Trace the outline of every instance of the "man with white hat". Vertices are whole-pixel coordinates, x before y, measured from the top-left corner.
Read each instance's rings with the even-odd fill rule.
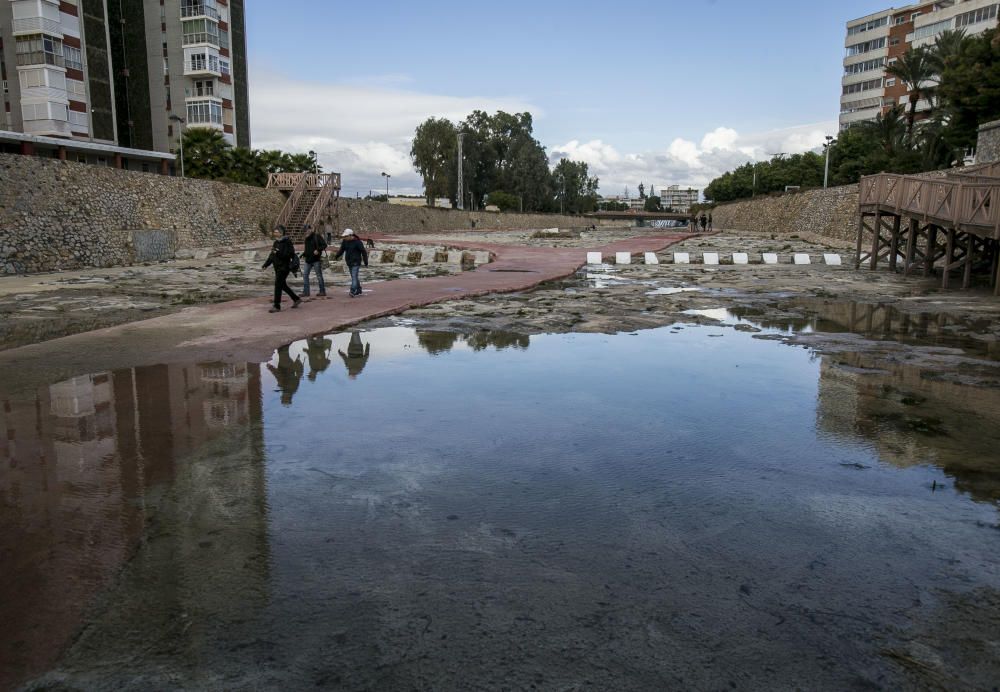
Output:
[[[364,244],[352,230],[348,228],[343,231],[341,245],[334,258],[335,260],[345,255],[345,261],[351,276],[351,282],[350,293],[351,297],[360,296],[362,291],[359,275],[360,265],[368,266],[368,254]]]

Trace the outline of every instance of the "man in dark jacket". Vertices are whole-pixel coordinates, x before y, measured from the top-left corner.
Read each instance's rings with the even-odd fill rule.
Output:
[[[309,298],[310,292],[309,275],[315,270],[319,286],[318,297],[326,297],[325,284],[322,268],[322,254],[327,247],[327,242],[319,231],[306,225],[304,229],[307,233],[304,243],[303,261],[306,263],[303,275],[303,298]]]
[[[273,265],[275,274],[274,295],[273,307],[268,311],[272,313],[281,311],[282,292],[286,292],[293,301],[292,308],[299,308],[301,300],[287,284],[287,279],[292,270],[293,261],[297,258],[294,245],[288,236],[285,227],[279,225],[274,231],[274,241],[271,252],[262,268],[266,268]]]
[[[345,260],[351,276],[351,284],[350,293],[351,297],[360,296],[362,292],[359,276],[360,265],[368,266],[368,254],[364,244],[349,227],[342,234],[342,243],[334,258],[335,260],[345,255]]]

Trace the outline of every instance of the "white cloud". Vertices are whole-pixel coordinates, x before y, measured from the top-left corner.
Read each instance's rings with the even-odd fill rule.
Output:
[[[412,167],[409,151],[415,126],[432,115],[458,121],[474,110],[519,112],[529,111],[539,118],[541,110],[520,98],[455,97],[424,93],[404,88],[408,81],[407,75],[389,75],[333,84],[299,81],[263,70],[255,70],[251,101],[251,126],[255,148],[274,148],[296,152],[317,151],[324,169],[342,172],[346,195],[384,189],[383,171],[390,173],[393,193],[420,194],[423,182]],[[719,127],[702,135],[700,142],[677,138],[660,150],[626,154],[602,140],[574,139],[549,149],[552,163],[563,157],[585,161],[600,179],[602,194],[620,194],[627,184],[633,193],[640,180],[648,187],[676,184],[704,187],[712,178],[749,160],[762,160],[777,152],[796,153],[820,147],[826,134],[835,134],[838,125],[833,121],[745,135],[730,127]]]
[[[329,84],[298,81],[263,70],[254,70],[251,94],[251,127],[254,147],[298,152],[317,151],[323,168],[342,172],[345,194],[384,189],[383,170],[391,175],[391,190],[396,193],[419,194],[422,190],[421,178],[414,170],[408,154],[415,127],[430,116],[459,121],[475,110],[541,113],[540,109],[518,98],[453,97],[417,92],[396,86],[408,82],[405,74],[370,78],[364,86],[353,80],[347,83]]]
[[[837,121],[825,122],[744,135],[732,128],[720,127],[703,135],[700,144],[681,138],[674,139],[663,151],[653,151],[634,154],[621,154],[612,146],[599,140],[584,142],[574,140],[552,148],[550,158],[553,163],[564,157],[587,162],[591,173],[599,177],[603,195],[621,194],[626,186],[635,195],[638,182],[644,182],[647,188],[676,184],[701,188],[717,176],[750,160],[765,160],[778,153],[793,154],[816,149],[822,146],[825,136],[837,132]]]

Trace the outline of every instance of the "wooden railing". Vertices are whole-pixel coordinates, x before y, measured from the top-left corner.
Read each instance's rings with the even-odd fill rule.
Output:
[[[298,174],[299,178],[280,214],[275,223],[276,226],[281,225],[287,226],[294,210],[298,204],[309,183],[310,174]]]
[[[308,225],[315,228],[324,214],[335,193],[339,193],[341,186],[341,177],[339,173],[331,173],[329,174],[321,174],[326,176],[325,182],[305,222]]]
[[[860,185],[859,204],[862,208],[873,207],[900,216],[916,217],[946,227],[968,230],[972,227],[992,229],[992,237],[1000,237],[1000,179],[989,182],[980,182],[978,177],[967,180],[954,177],[950,178],[931,179],[893,174],[881,174],[862,178]]]
[[[284,190],[290,190],[295,188],[299,181],[302,174],[296,173],[280,172],[282,173],[273,173],[269,174],[266,188],[276,188]]]

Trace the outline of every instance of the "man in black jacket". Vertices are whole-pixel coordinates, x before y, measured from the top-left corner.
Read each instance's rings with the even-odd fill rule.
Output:
[[[364,244],[349,227],[342,234],[342,243],[334,258],[335,260],[345,255],[345,260],[351,276],[351,284],[350,293],[351,297],[360,296],[362,292],[359,276],[360,267],[363,261],[364,266],[368,267],[368,254]]]
[[[303,288],[302,297],[307,298],[311,295],[309,278],[311,273],[315,271],[318,281],[319,290],[317,294],[318,297],[326,297],[325,284],[322,265],[322,254],[327,247],[327,242],[318,230],[307,225],[303,228],[307,233],[304,243],[303,261],[306,263],[303,275]]]
[[[274,295],[273,307],[268,311],[274,313],[281,310],[282,292],[286,292],[293,301],[292,308],[298,308],[301,300],[287,284],[287,277],[291,273],[293,261],[297,259],[294,245],[288,236],[284,226],[279,225],[274,231],[274,241],[271,252],[262,268],[265,269],[273,264],[275,274]]]

